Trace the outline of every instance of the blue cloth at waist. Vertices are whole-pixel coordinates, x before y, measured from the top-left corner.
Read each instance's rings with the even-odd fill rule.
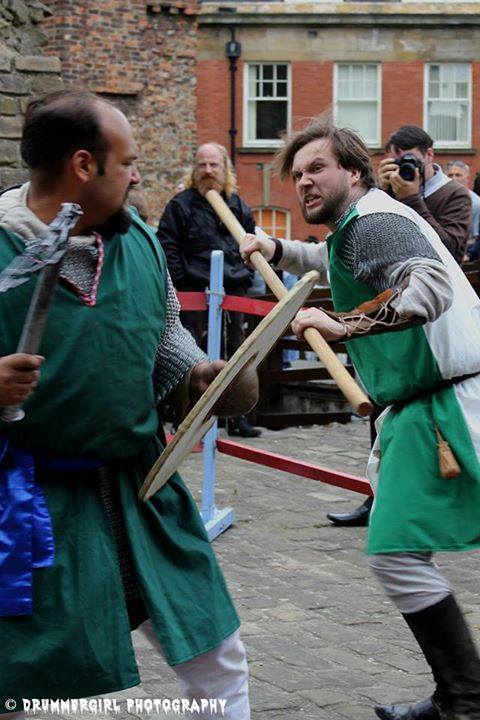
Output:
[[[98,469],[104,462],[82,458],[34,456],[31,452],[13,446],[4,435],[0,440],[0,616],[30,615],[33,611],[33,570],[53,565],[55,557],[52,524],[42,487],[35,482],[35,466],[42,470],[63,471],[89,471]]]
[[[57,471],[92,471],[98,469],[106,463],[100,460],[78,457],[66,457],[61,456],[55,457],[51,457],[37,454],[35,457],[35,464],[38,469]]]

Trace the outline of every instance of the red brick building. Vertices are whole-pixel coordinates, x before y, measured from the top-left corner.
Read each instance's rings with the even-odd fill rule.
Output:
[[[333,2],[303,3],[287,0],[283,2],[204,2],[200,13],[197,65],[197,118],[199,142],[214,140],[229,147],[234,137],[236,164],[242,195],[254,208],[260,208],[259,223],[275,234],[303,238],[320,230],[304,223],[297,208],[290,183],[283,184],[271,173],[271,162],[279,143],[278,132],[299,126],[306,119],[330,107],[337,122],[358,130],[370,146],[375,163],[382,159],[384,143],[393,130],[406,122],[423,126],[435,139],[436,160],[442,164],[460,157],[472,167],[472,179],[480,165],[477,149],[480,143],[480,16],[477,3],[447,2]],[[239,55],[237,59],[226,58],[226,45],[233,40],[241,45],[230,45],[230,54]],[[232,109],[231,77],[235,75],[234,113]]]

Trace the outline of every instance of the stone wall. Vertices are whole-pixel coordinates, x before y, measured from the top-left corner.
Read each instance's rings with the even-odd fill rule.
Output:
[[[143,0],[87,0],[43,0],[53,14],[41,24],[49,41],[44,53],[60,57],[63,69],[62,74],[65,84],[87,87],[115,102],[130,118],[139,147],[139,167],[150,210],[150,223],[156,224],[163,208],[193,157],[196,145],[196,96],[197,8],[195,0],[149,2]]]
[[[28,101],[35,95],[61,87],[59,58],[53,56],[47,57],[43,55],[43,47],[47,40],[38,25],[50,14],[50,10],[38,0],[0,0],[0,190],[26,179],[26,172],[20,159],[19,140],[21,135],[22,115]]]

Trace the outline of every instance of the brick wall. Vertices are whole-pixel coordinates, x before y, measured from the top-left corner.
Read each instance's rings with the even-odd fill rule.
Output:
[[[142,175],[142,187],[147,197],[150,209],[150,223],[156,224],[163,208],[193,157],[197,141],[195,115],[197,28],[195,0],[148,2],[144,0],[82,0],[44,0],[54,15],[42,24],[49,41],[45,53],[62,58],[64,84],[85,86],[115,102],[129,116],[139,148],[139,168]]]
[[[39,28],[39,23],[50,14],[48,8],[36,0],[29,1],[13,0],[0,0],[0,189],[25,181],[27,173],[21,162],[19,144],[21,133],[23,111],[27,103],[33,96],[61,87],[60,71],[61,65],[57,56],[46,57],[42,55],[42,47],[45,43],[45,38]]]
[[[198,90],[197,110],[198,134],[202,142],[209,140],[217,141],[229,147],[230,107],[230,88],[228,76],[228,61],[222,57],[227,36],[225,30],[215,35],[210,28],[201,28],[199,47],[200,59],[197,66]],[[289,42],[294,46],[295,29],[285,32],[273,45],[255,47],[257,28],[244,28],[238,33],[242,44],[243,56],[239,63],[236,98],[237,110],[237,160],[236,167],[242,197],[252,206],[263,205],[263,178],[264,166],[272,162],[274,153],[242,150],[243,106],[243,61],[280,61],[289,55],[282,47]],[[404,123],[423,125],[424,60],[402,58],[382,61],[382,146],[393,131]],[[332,107],[334,62],[326,60],[300,60],[292,60],[292,123],[294,127],[302,126],[306,119]],[[480,143],[480,62],[472,61],[472,151],[436,152],[437,161],[442,165],[455,158],[461,158],[471,166],[473,175],[480,170],[480,159],[476,151]],[[313,233],[319,237],[325,236],[324,228],[308,226],[303,220],[290,182],[284,183],[272,175],[269,204],[290,210],[292,238],[304,238]],[[379,147],[374,153],[372,159],[374,166],[383,158],[383,152]],[[342,60],[343,45],[336,51],[332,44],[331,52],[337,61]]]

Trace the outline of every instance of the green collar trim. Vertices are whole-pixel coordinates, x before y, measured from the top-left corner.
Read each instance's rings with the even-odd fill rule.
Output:
[[[347,224],[356,217],[360,215],[355,205],[350,210],[343,219],[340,224],[334,232],[327,236],[326,240],[327,240],[328,245],[330,251],[332,247],[337,241]]]

